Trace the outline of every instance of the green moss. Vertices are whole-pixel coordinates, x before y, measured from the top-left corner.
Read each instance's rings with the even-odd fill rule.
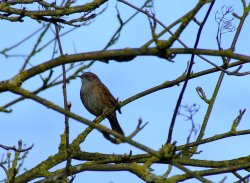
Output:
[[[248,7],[244,8],[244,14],[248,14],[250,10],[250,6],[246,6]]]
[[[152,179],[150,178],[150,174],[149,169],[145,166],[141,166],[136,163],[132,163],[131,166],[132,170],[142,177],[147,180],[148,180]]]
[[[167,159],[171,157],[173,154],[174,150],[174,146],[171,144],[167,144],[163,146],[160,150],[160,152],[162,156],[163,157]]]
[[[161,50],[164,50],[169,47],[169,43],[167,41],[163,40],[157,40],[156,43],[157,48]]]

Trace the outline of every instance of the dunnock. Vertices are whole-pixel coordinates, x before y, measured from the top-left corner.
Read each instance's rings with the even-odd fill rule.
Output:
[[[83,104],[88,111],[92,114],[96,116],[96,117],[101,115],[110,108],[115,106],[117,103],[117,101],[107,88],[100,80],[97,75],[94,74],[90,72],[86,72],[79,76],[81,78],[82,84],[80,92],[80,96]],[[112,129],[113,130],[123,135],[124,135],[124,133],[118,122],[116,114],[116,112],[114,112],[107,116],[107,117],[111,125]],[[121,113],[119,109],[118,111]]]

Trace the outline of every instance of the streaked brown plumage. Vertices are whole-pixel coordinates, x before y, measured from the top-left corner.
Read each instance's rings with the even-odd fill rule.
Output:
[[[92,114],[96,116],[96,117],[101,115],[110,108],[115,106],[117,103],[117,101],[108,89],[100,80],[97,75],[94,74],[90,72],[84,72],[80,77],[82,81],[82,87],[81,85],[80,95],[82,102],[86,109]],[[113,130],[123,135],[124,135],[122,128],[121,128],[117,119],[116,112],[114,112],[107,116],[107,117],[111,125],[112,129]]]

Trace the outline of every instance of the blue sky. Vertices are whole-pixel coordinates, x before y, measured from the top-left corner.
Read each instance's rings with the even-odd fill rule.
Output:
[[[52,154],[57,152],[61,134],[64,129],[64,116],[44,107],[30,100],[26,100],[11,107],[14,111],[10,114],[0,113],[1,122],[0,144],[15,145],[20,138],[28,145],[35,144],[25,161],[25,168],[31,168]],[[176,56],[175,63],[152,57],[138,57],[130,62],[119,63],[112,61],[108,64],[97,62],[88,70],[97,74],[115,96],[122,100],[163,82],[174,79],[183,73],[190,55]],[[126,134],[130,134],[135,129],[139,116],[145,122],[149,122],[146,128],[136,136],[135,140],[157,150],[165,143],[169,126],[177,98],[182,85],[180,85],[148,95],[122,108],[122,115],[118,114],[118,119]],[[248,122],[250,118],[249,111],[250,107],[249,98],[250,88],[247,84],[250,80],[249,76],[242,77],[226,76],[222,85],[206,131],[206,137],[226,132],[230,129],[232,122],[238,114],[239,109],[248,109],[238,129],[250,129]],[[118,27],[118,22],[116,18],[115,1],[110,1],[107,10],[90,24],[62,37],[63,52],[68,54],[99,50],[103,48]],[[200,147],[202,153],[195,157],[201,159],[222,160],[248,155],[247,149],[250,136],[226,139],[220,142]],[[114,49],[130,47],[139,47],[148,41],[151,35],[148,21],[145,15],[140,14],[125,27],[117,44],[109,49]],[[201,125],[207,107],[194,90],[198,86],[203,88],[208,98],[210,98],[219,74],[214,74],[191,80],[183,100],[183,104],[195,104],[200,105],[201,109],[194,118],[197,125]],[[1,21],[1,32],[0,37],[1,41],[0,50],[12,45],[39,28],[41,24],[26,18],[24,23],[12,23],[5,21]],[[166,26],[183,15],[195,5],[198,1],[191,1],[180,0],[178,1],[155,1],[156,15]],[[126,144],[114,145],[106,141],[100,133],[95,130],[89,137],[85,143],[81,145],[82,150],[93,152],[128,154],[131,149],[134,154],[143,152]],[[229,0],[231,1],[218,1],[215,6],[201,36],[199,48],[218,49],[215,40],[217,25],[214,19],[214,14],[224,5],[233,6],[235,12],[241,15],[241,1]],[[129,182],[133,183],[144,182],[128,172],[85,172],[76,176],[76,182],[84,181],[89,182],[117,182],[122,183]],[[79,93],[81,83],[78,78],[67,85],[68,99],[72,104],[71,111],[91,120],[95,118],[83,107],[80,100]],[[14,76],[19,69],[24,59],[20,57],[11,57],[7,59],[0,54],[0,80],[8,79]],[[185,143],[191,127],[190,123],[179,116],[176,122],[173,139],[177,141],[177,146]],[[249,21],[246,22],[236,48],[236,52],[247,55],[250,51],[248,45],[250,40],[249,31]],[[38,95],[52,101],[58,105],[63,106],[63,97],[60,85]],[[189,47],[193,46],[198,27],[192,22],[185,32],[180,37]],[[32,65],[36,65],[50,59],[53,44],[40,53],[31,60]],[[71,140],[76,136],[87,127],[71,119],[70,121]],[[27,54],[35,43],[33,38],[33,42],[27,43],[11,52],[17,54]],[[37,76],[22,84],[24,88],[31,90],[36,88],[41,82]],[[196,57],[196,63],[192,69],[196,72],[211,67]],[[119,8],[124,19],[130,16],[135,11],[120,3]],[[15,95],[8,93],[2,93],[0,103],[2,105],[16,97]],[[229,47],[234,32],[223,36],[223,45],[225,49]],[[155,172],[162,173],[167,170],[167,166],[154,166]],[[43,40],[44,44],[53,37],[53,32],[51,31]],[[221,65],[220,58],[207,57]],[[206,5],[198,17],[200,21],[207,7]],[[225,182],[231,182],[236,179],[230,175]],[[140,0],[132,3],[139,6],[144,2]],[[63,32],[72,28],[64,25]],[[212,180],[220,180],[226,175],[223,175]],[[54,71],[61,73],[61,66]],[[103,124],[109,127],[109,123],[105,120]],[[249,70],[249,66],[244,66],[244,70]],[[0,171],[0,177],[4,176],[3,171]],[[157,31],[163,30],[159,25]],[[234,21],[236,27],[238,22]]]

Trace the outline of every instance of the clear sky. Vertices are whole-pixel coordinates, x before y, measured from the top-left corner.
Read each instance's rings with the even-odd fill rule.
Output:
[[[10,108],[14,110],[11,114],[0,113],[1,125],[0,144],[15,145],[20,138],[28,145],[35,144],[25,161],[24,167],[29,169],[56,152],[64,129],[64,116],[30,100],[25,100]],[[172,80],[181,75],[186,67],[186,62],[190,60],[190,55],[176,56],[174,64],[165,60],[149,56],[145,57],[138,57],[129,62],[119,63],[111,60],[108,64],[97,61],[88,71],[95,72],[117,98],[124,100],[131,96],[157,85],[165,81]],[[149,122],[145,129],[133,139],[146,145],[157,151],[166,141],[169,126],[177,98],[182,85],[156,92],[131,103],[122,108],[122,114],[118,114],[118,119],[126,134],[130,134],[135,129],[139,116],[145,122]],[[242,77],[226,76],[219,93],[206,133],[206,137],[226,132],[230,129],[232,121],[236,118],[240,109],[248,109],[238,129],[249,129],[250,111],[249,95],[250,88],[247,84],[250,80],[249,76]],[[69,54],[101,50],[109,40],[119,26],[115,9],[116,1],[110,1],[104,13],[96,18],[90,25],[82,27],[62,37],[63,52]],[[232,138],[201,147],[202,153],[195,158],[213,160],[223,160],[249,155],[248,149],[250,136]],[[130,47],[139,47],[145,43],[151,38],[151,34],[148,20],[145,15],[139,14],[125,27],[117,44],[109,48],[114,49]],[[217,73],[190,81],[185,95],[183,99],[183,104],[196,104],[200,106],[200,111],[194,116],[195,124],[199,127],[206,111],[206,106],[197,94],[195,89],[198,85],[203,88],[208,98],[210,98],[219,75]],[[41,24],[26,18],[24,23],[13,23],[1,20],[0,50],[13,45],[39,28]],[[232,6],[236,13],[242,15],[241,0],[223,0],[217,1],[202,34],[199,46],[200,48],[217,49],[216,40],[217,23],[214,18],[215,13],[220,10],[223,5]],[[155,7],[156,17],[166,25],[168,25],[191,9],[198,1],[191,1],[179,0],[177,1],[155,1]],[[95,131],[89,135],[87,140],[81,147],[83,151],[109,153],[128,153],[131,149],[134,154],[143,152],[126,144],[116,145],[107,142],[99,132]],[[139,183],[144,181],[127,172],[84,172],[76,176],[76,182],[90,182]],[[68,97],[72,104],[71,111],[91,120],[95,118],[83,106],[80,100],[79,93],[81,83],[78,78],[67,85]],[[11,57],[7,59],[0,54],[0,80],[9,79],[16,74],[25,59],[21,57]],[[191,123],[179,115],[172,139],[177,140],[177,145],[184,144],[191,128]],[[250,38],[249,34],[250,24],[248,19],[243,29],[236,47],[236,53],[249,54],[249,46]],[[63,106],[63,98],[61,86],[57,86],[38,95],[52,101],[58,105]],[[189,47],[193,47],[198,26],[192,23],[180,37]],[[50,59],[53,43],[46,50],[40,53],[31,60],[31,65],[36,65]],[[70,130],[71,140],[87,127],[71,119],[70,120]],[[17,48],[11,53],[16,54],[28,54],[34,45],[35,35],[33,41],[26,43],[22,46]],[[118,3],[121,16],[124,20],[134,13],[133,9],[122,4]],[[25,89],[34,90],[41,82],[37,76],[22,84]],[[10,93],[1,93],[0,98],[0,106],[18,97]],[[234,32],[223,35],[222,44],[225,49],[229,48]],[[196,58],[194,68],[194,72],[212,67]],[[167,170],[167,166],[154,166],[156,174],[162,174]],[[45,43],[53,37],[52,29],[42,41]],[[197,18],[201,20],[208,6],[205,6]],[[143,5],[143,0],[130,2],[137,6]],[[221,64],[221,58],[209,58],[219,65]],[[228,176],[226,182],[231,182],[236,179],[232,176]],[[72,28],[65,25],[62,33]],[[56,74],[61,72],[61,66],[55,70]],[[211,180],[220,181],[224,175]],[[3,171],[0,171],[0,178],[4,178]],[[106,119],[102,124],[110,126]],[[249,70],[249,66],[244,66],[243,70]],[[157,26],[157,32],[163,29]],[[233,22],[237,26],[238,20]],[[173,47],[179,47],[178,43]]]

